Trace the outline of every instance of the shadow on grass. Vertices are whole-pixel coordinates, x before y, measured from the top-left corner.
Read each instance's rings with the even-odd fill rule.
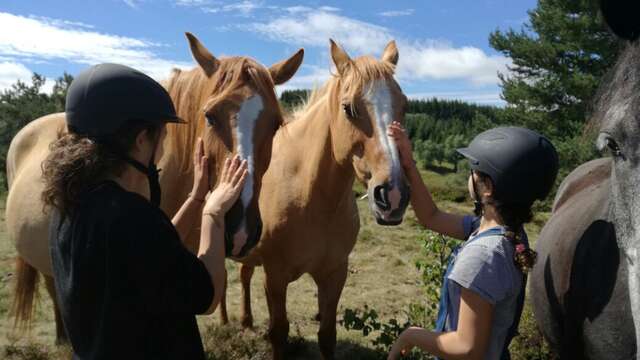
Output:
[[[62,347],[37,344],[20,345],[10,344],[11,345],[0,346],[0,358],[10,360],[46,360],[69,359],[71,358],[72,352],[69,347],[61,346]]]
[[[243,329],[238,325],[231,324],[226,326],[210,325],[202,332],[202,336],[207,355],[207,359],[212,360],[254,360],[271,359],[270,345],[265,336],[265,329],[247,330]],[[350,341],[338,340],[336,347],[336,359],[362,360],[373,359],[377,360],[386,358],[386,354]],[[289,336],[286,359],[322,359],[317,341],[305,339],[300,334]]]

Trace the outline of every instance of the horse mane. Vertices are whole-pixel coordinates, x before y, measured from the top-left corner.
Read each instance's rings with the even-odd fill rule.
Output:
[[[184,172],[189,172],[193,170],[192,155],[197,139],[203,132],[205,120],[204,105],[208,102],[214,102],[224,99],[233,91],[249,82],[254,86],[268,104],[274,108],[279,109],[277,105],[274,89],[274,84],[268,71],[254,60],[247,57],[229,57],[219,59],[218,67],[212,76],[208,78],[200,67],[196,67],[188,71],[174,69],[170,78],[166,83],[166,88],[174,103],[178,115],[188,123],[167,126],[167,136],[169,140],[169,147],[177,157],[179,164],[179,169]]]
[[[324,103],[328,97],[331,114],[335,112],[335,106],[339,106],[338,91],[344,83],[344,97],[351,103],[366,90],[365,87],[371,82],[380,79],[386,79],[393,78],[395,67],[393,64],[376,59],[370,56],[362,56],[352,60],[346,69],[344,76],[337,75],[332,73],[330,79],[321,87],[313,90],[309,96],[308,100],[292,110],[292,116],[288,119],[287,124],[301,118],[305,118],[310,111],[318,105]]]
[[[637,64],[640,64],[640,43],[637,41],[628,44],[622,49],[616,62],[612,68],[608,70],[600,80],[600,85],[588,107],[589,119],[586,128],[587,132],[596,132],[606,123],[608,110],[613,106],[631,101],[634,108],[632,113],[635,114],[638,106],[637,95],[640,90],[640,69]]]

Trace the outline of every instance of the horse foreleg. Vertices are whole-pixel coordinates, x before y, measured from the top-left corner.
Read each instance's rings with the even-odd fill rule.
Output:
[[[286,312],[286,295],[288,283],[285,277],[279,274],[270,273],[265,266],[266,279],[265,284],[265,289],[270,317],[268,335],[270,341],[272,345],[272,354],[274,360],[279,360],[284,358],[285,354],[289,329],[289,324]]]
[[[255,267],[243,264],[241,267],[241,272],[240,272],[242,287],[243,304],[242,323],[243,328],[253,328],[253,319],[251,305],[251,292],[250,286],[252,277],[254,273]]]
[[[314,278],[318,286],[318,294],[319,300],[320,328],[318,334],[318,341],[321,352],[324,359],[333,359],[336,345],[336,319],[338,303],[345,283],[348,271],[348,264],[345,262],[332,272],[327,274],[320,274]]]
[[[220,304],[220,315],[221,323],[226,326],[229,322],[226,303],[226,297],[228,281],[228,274],[226,270],[225,271],[225,281],[222,298],[221,297]]]
[[[68,340],[61,316],[60,310],[57,298],[54,281],[53,277],[44,275],[45,282],[46,288],[52,300],[53,305],[54,309],[54,313],[56,326],[56,345],[60,345],[67,344]]]

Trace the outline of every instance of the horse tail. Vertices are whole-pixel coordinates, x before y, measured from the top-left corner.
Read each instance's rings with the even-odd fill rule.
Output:
[[[14,328],[24,330],[29,328],[34,309],[34,303],[37,296],[37,292],[39,280],[39,274],[37,270],[25,261],[21,256],[16,257],[16,283],[14,291],[14,295],[12,309],[12,314],[15,316],[14,321]]]

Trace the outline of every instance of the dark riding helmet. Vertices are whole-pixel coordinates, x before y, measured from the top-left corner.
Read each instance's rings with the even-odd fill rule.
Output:
[[[488,130],[476,136],[467,147],[456,150],[469,160],[471,169],[485,174],[490,177],[495,187],[494,197],[498,200],[513,203],[531,203],[537,199],[543,200],[551,191],[557,175],[559,166],[557,153],[552,143],[545,137],[532,130],[518,127],[501,127]]]
[[[147,123],[159,125],[168,122],[185,122],[177,116],[174,105],[167,91],[157,82],[141,72],[123,65],[106,63],[93,66],[85,70],[74,79],[68,90],[66,100],[66,120],[70,131],[78,134],[95,137],[99,137],[113,134],[128,122],[143,121]]]

